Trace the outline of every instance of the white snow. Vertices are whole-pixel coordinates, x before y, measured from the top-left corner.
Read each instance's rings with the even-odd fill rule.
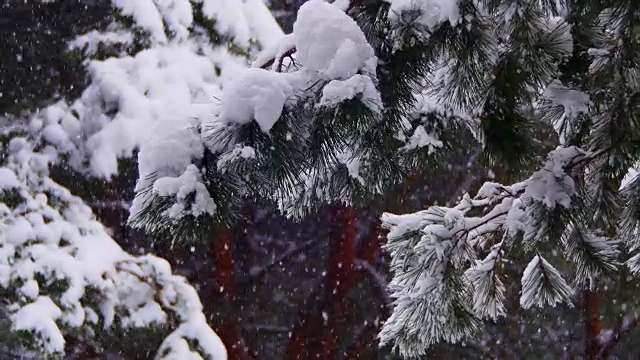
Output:
[[[559,205],[568,208],[571,206],[571,199],[575,192],[575,185],[573,179],[566,173],[565,166],[569,165],[586,154],[576,147],[561,147],[549,153],[548,158],[543,167],[539,170],[533,173],[531,177],[526,181],[525,197],[537,200],[543,202],[547,207],[552,209]]]
[[[145,30],[148,31],[153,40],[160,42],[166,42],[167,38],[164,29],[163,20],[161,15],[152,0],[137,0],[133,1],[129,0],[113,0],[112,3],[116,7],[125,15],[130,16],[135,20],[135,23]]]
[[[71,50],[76,49],[84,49],[86,55],[90,55],[95,54],[98,49],[100,44],[123,44],[130,45],[133,41],[133,36],[130,32],[122,31],[114,31],[102,32],[95,30],[93,30],[85,34],[77,37],[69,42],[68,46]]]
[[[249,146],[244,146],[238,145],[230,151],[221,155],[217,163],[217,167],[220,171],[224,172],[228,164],[233,162],[239,159],[255,159],[256,155],[255,149]]]
[[[558,303],[563,302],[570,304],[570,298],[573,293],[573,289],[567,284],[558,271],[545,259],[541,255],[536,255],[528,264],[523,273],[521,281],[522,285],[520,304],[524,309],[528,309],[534,306],[540,307],[545,305],[554,306]]]
[[[406,144],[402,149],[409,150],[427,147],[429,154],[435,153],[436,149],[443,147],[443,143],[433,135],[428,133],[427,132],[423,125],[418,125],[415,129],[413,134],[409,138]]]
[[[284,35],[279,42],[275,43],[268,47],[265,47],[258,55],[252,64],[252,67],[259,68],[264,66],[268,61],[273,60],[271,67],[271,71],[276,71],[281,60],[284,66],[287,63],[283,59],[286,53],[291,52],[295,49],[295,33]],[[295,56],[295,54],[291,54],[291,56]]]
[[[357,74],[346,80],[331,80],[323,89],[322,96],[317,105],[332,107],[346,100],[354,99],[357,96],[361,96],[361,100],[375,113],[380,113],[382,109],[382,101],[378,91],[370,77]]]
[[[419,15],[416,21],[420,25],[425,26],[427,30],[433,30],[444,22],[448,22],[452,25],[456,25],[460,19],[460,12],[458,4],[458,0],[385,0],[391,4],[389,11],[389,15],[391,20],[396,23],[401,21],[404,12],[409,11],[418,11]]]
[[[555,105],[563,107],[566,116],[570,118],[574,118],[581,113],[587,113],[591,102],[588,94],[576,90],[570,89],[565,86],[558,80],[553,80],[547,87],[543,95],[547,99]]]
[[[123,326],[145,326],[153,322],[166,325],[167,312],[178,314],[178,322],[163,346],[172,350],[174,340],[188,336],[203,344],[202,358],[226,359],[226,352],[220,340],[206,324],[197,292],[183,278],[171,274],[171,269],[166,261],[150,255],[135,257],[124,252],[95,219],[90,208],[67,190],[47,177],[47,156],[33,151],[28,140],[24,138],[13,138],[9,144],[9,151],[0,172],[6,183],[17,190],[23,201],[14,210],[3,204],[0,213],[0,283],[3,293],[8,293],[8,308],[13,330],[30,332],[35,338],[35,344],[44,356],[62,353],[64,349],[64,334],[71,329],[88,326],[101,318],[107,328],[118,318]],[[65,281],[66,287],[54,287],[56,281]],[[176,186],[179,194],[183,186]],[[41,284],[35,280],[45,278]]]
[[[65,341],[57,326],[55,321],[62,316],[62,312],[58,306],[47,296],[39,296],[35,301],[23,306],[11,315],[12,327],[13,330],[34,331],[42,341],[44,349],[50,353],[60,353],[64,351],[64,347]]]
[[[256,68],[247,70],[232,83],[225,87],[222,97],[222,112],[220,117],[221,121],[228,123],[245,124],[255,120],[263,132],[269,132],[280,116],[288,97],[292,95],[293,89],[286,79],[273,72]]]
[[[368,43],[357,23],[336,6],[319,0],[310,0],[300,7],[297,19],[292,29],[295,35],[296,59],[306,68],[327,76],[331,79],[346,79],[354,75],[361,69],[365,69],[370,73],[375,74],[376,59],[372,48]]]
[[[167,196],[176,196],[176,203],[166,211],[169,218],[179,218],[188,214],[196,217],[205,214],[213,215],[216,210],[216,206],[206,187],[202,182],[202,177],[198,169],[195,165],[189,165],[185,171],[181,176],[175,178],[167,176],[157,180],[154,184],[153,188],[153,192],[162,197]],[[187,203],[188,195],[193,195],[193,200]]]
[[[7,168],[1,166],[0,171],[0,190],[7,190],[18,187],[20,184],[14,172]]]
[[[259,0],[200,0],[204,6],[202,8],[205,16],[216,21],[215,25],[217,30],[222,34],[227,34],[232,36],[234,41],[239,45],[247,48],[251,39],[255,38],[265,47],[270,47],[281,38],[284,34],[264,3]]]

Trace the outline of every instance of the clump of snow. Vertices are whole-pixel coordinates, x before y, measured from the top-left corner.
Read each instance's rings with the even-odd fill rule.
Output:
[[[571,200],[575,193],[575,184],[573,180],[567,173],[565,167],[585,156],[583,151],[575,147],[561,147],[549,153],[548,158],[542,168],[534,173],[526,182],[525,197],[540,201],[548,207],[552,209],[559,205],[568,208],[571,206]]]
[[[14,172],[8,168],[2,167],[0,170],[0,190],[6,190],[15,188],[19,186],[20,184]]]
[[[38,334],[38,336],[45,350],[49,353],[60,353],[64,351],[65,340],[56,323],[56,321],[62,316],[62,312],[58,306],[47,296],[39,296],[35,301],[21,307],[11,315],[12,329],[18,331],[32,331]]]
[[[170,333],[161,347],[170,351],[179,339],[195,339],[203,345],[202,349],[191,349],[201,357],[221,360],[226,359],[226,352],[221,341],[206,324],[197,292],[181,277],[173,275],[168,262],[150,255],[135,257],[125,253],[96,220],[90,209],[78,198],[46,176],[47,156],[33,151],[26,138],[15,138],[10,141],[8,154],[2,172],[13,188],[17,189],[22,201],[13,208],[1,203],[0,220],[0,287],[7,298],[12,330],[25,332],[34,337],[33,347],[46,356],[62,354],[64,350],[64,335],[72,329],[85,327],[95,331],[94,325],[101,319],[106,328],[117,320],[125,327],[147,326],[151,323],[165,325]],[[167,320],[175,314],[177,323],[174,330]],[[13,172],[13,177],[8,176],[7,171]],[[45,279],[41,284],[37,279]]]
[[[350,177],[356,180],[361,184],[364,185],[365,181],[360,174],[361,160],[350,151],[341,152],[338,156],[338,161],[346,166],[348,173]]]
[[[570,89],[562,84],[559,80],[555,79],[548,85],[543,94],[544,99],[553,107],[561,108],[562,114],[559,118],[553,120],[553,125],[557,133],[560,135],[561,141],[564,141],[568,132],[577,130],[574,128],[578,125],[574,120],[581,114],[588,113],[591,102],[589,95],[580,91]]]
[[[293,89],[289,82],[279,74],[256,68],[247,70],[232,83],[225,87],[222,98],[222,111],[220,117],[222,122],[244,124],[255,120],[263,131],[268,133],[280,116],[288,97],[293,94]]]
[[[392,22],[401,22],[405,13],[409,12],[413,13],[418,12],[419,16],[414,20],[420,25],[425,27],[429,31],[433,30],[443,23],[448,22],[452,25],[456,25],[460,20],[460,13],[458,0],[385,0],[390,3],[389,15]]]
[[[262,0],[199,0],[202,4],[202,10],[205,16],[215,20],[216,29],[222,34],[227,34],[233,37],[234,42],[247,48],[252,38],[256,38],[264,47],[270,47],[284,35],[282,31]]]
[[[170,177],[164,177],[156,181],[153,186],[153,192],[159,196],[176,196],[176,203],[169,208],[166,215],[170,218],[180,218],[186,215],[190,215],[196,217],[205,214],[213,215],[216,210],[216,206],[206,187],[202,182],[202,176],[196,165],[189,165],[182,175],[174,178]]]
[[[130,16],[134,19],[135,23],[146,31],[148,31],[153,40],[160,42],[166,42],[167,38],[165,32],[162,17],[152,0],[138,0],[134,1],[126,0],[113,0],[112,4],[120,10],[125,15]]]
[[[417,126],[412,135],[408,140],[406,144],[402,149],[408,150],[427,147],[429,154],[435,152],[437,148],[441,148],[444,144],[433,135],[428,133],[422,125]]]
[[[575,90],[570,89],[565,86],[558,80],[553,80],[547,87],[543,95],[546,99],[550,101],[555,105],[562,106],[567,117],[574,118],[579,114],[588,112],[591,102],[588,94]]]
[[[244,146],[238,145],[230,151],[221,155],[217,163],[217,167],[220,171],[224,172],[229,163],[231,163],[239,159],[253,159],[257,156],[254,148],[249,146]]]
[[[306,68],[325,75],[332,79],[346,79],[356,74],[359,70],[364,68],[370,73],[375,73],[376,59],[374,52],[356,22],[337,7],[320,0],[312,0],[305,3],[299,10],[297,19],[293,27],[295,45],[297,50],[296,59]]]
[[[269,61],[273,61],[271,68],[272,71],[276,71],[279,65],[280,61],[283,61],[283,57],[289,52],[293,52],[295,48],[295,34],[291,33],[283,37],[280,41],[273,44],[269,47],[265,47],[258,55],[252,64],[252,67],[261,68]],[[295,56],[293,53],[291,56]]]
[[[101,32],[96,30],[93,30],[85,34],[77,37],[68,43],[68,45],[70,50],[77,49],[84,49],[86,55],[92,55],[96,53],[100,44],[123,44],[128,45],[133,42],[133,35],[129,32],[120,30],[116,31]]]
[[[318,104],[320,106],[335,106],[341,102],[355,98],[357,96],[361,96],[363,102],[375,113],[380,113],[382,109],[382,102],[380,95],[371,78],[368,76],[357,74],[346,80],[331,80],[323,89],[322,96]]]

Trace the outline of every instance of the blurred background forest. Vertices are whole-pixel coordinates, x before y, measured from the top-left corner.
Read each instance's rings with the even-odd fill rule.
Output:
[[[476,162],[479,150],[470,140],[469,147],[447,153],[449,166],[445,169],[421,169],[404,185],[353,214],[357,222],[356,234],[344,234],[345,228],[329,207],[299,223],[288,220],[269,207],[258,204],[246,204],[242,224],[227,235],[230,248],[171,246],[169,241],[157,241],[127,226],[128,205],[133,199],[137,168],[135,159],[121,160],[119,174],[108,181],[86,178],[67,168],[54,168],[51,177],[85,199],[121,246],[133,254],[154,253],[169,260],[177,273],[185,276],[199,291],[207,312],[221,338],[235,341],[229,356],[234,359],[394,359],[389,349],[378,349],[376,336],[381,323],[388,316],[390,303],[385,287],[388,279],[386,254],[380,247],[379,214],[383,211],[401,213],[421,210],[428,204],[451,204],[464,192],[476,190],[485,180],[500,179],[505,169],[489,169]],[[0,119],[2,127],[19,126],[24,112],[43,107],[61,98],[76,98],[87,84],[80,55],[68,51],[67,42],[77,35],[106,26],[112,15],[106,2],[99,0],[68,0],[48,3],[2,0],[0,4]],[[511,299],[509,317],[487,327],[480,338],[464,344],[439,346],[432,349],[427,357],[437,359],[583,359],[588,337],[606,333],[637,300],[636,284],[629,284],[622,288],[613,284],[607,291],[579,297],[576,308],[563,307],[525,312],[517,305],[518,281],[511,281],[506,295]],[[68,342],[68,359],[151,359],[158,339],[152,331],[139,332],[137,342],[123,341],[129,334],[112,335],[101,347],[80,337]],[[298,9],[305,0],[270,0],[269,7],[286,34],[290,32]],[[611,355],[621,359],[640,359],[640,333],[631,327],[617,340]],[[324,292],[326,279],[333,276],[350,280],[339,296]],[[0,359],[26,358],[0,347]],[[343,249],[346,237],[355,244],[355,255]],[[346,272],[341,265],[346,257],[353,257],[353,267]],[[0,326],[0,340],[7,335],[6,323]],[[523,269],[515,265],[510,269],[516,277]],[[332,347],[326,348],[327,338],[331,338]],[[218,293],[221,286],[225,288],[223,297]]]

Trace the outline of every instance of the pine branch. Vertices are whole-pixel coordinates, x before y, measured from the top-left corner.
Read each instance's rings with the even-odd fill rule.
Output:
[[[600,350],[598,354],[598,359],[608,359],[612,351],[619,342],[627,336],[634,330],[640,326],[640,318],[633,316],[626,316],[622,321],[618,323],[616,327],[613,331],[613,336],[610,336],[603,341],[599,342]]]

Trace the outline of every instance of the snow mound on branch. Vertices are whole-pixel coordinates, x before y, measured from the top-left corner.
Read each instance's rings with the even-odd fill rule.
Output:
[[[297,19],[292,29],[295,35],[296,59],[306,68],[326,75],[332,79],[346,79],[356,74],[359,70],[364,68],[371,73],[375,73],[376,58],[372,49],[356,22],[337,7],[319,0],[312,0],[305,3],[299,10]]]
[[[167,210],[167,215],[171,218],[180,218],[186,213],[196,217],[206,213],[212,215],[216,212],[216,206],[206,187],[202,182],[202,177],[198,169],[195,165],[190,165],[180,177],[165,177],[157,180],[154,184],[153,191],[160,196],[175,196],[177,201],[172,207]],[[191,200],[187,200],[193,195]]]
[[[163,153],[168,155],[157,160],[161,162],[185,158],[184,152],[190,153],[185,159],[190,160],[190,156],[201,151],[188,136],[178,138],[173,134],[166,134],[165,128],[181,131],[194,126],[193,119],[209,112],[214,104],[213,99],[220,94],[221,80],[216,77],[216,64],[226,63],[225,74],[241,67],[240,63],[222,52],[208,56],[198,55],[189,44],[174,44],[141,51],[133,57],[114,58],[90,63],[89,68],[92,84],[85,90],[80,98],[70,105],[62,102],[53,105],[36,115],[31,121],[31,131],[41,134],[43,140],[52,145],[61,153],[68,155],[71,167],[83,171],[88,159],[88,170],[92,175],[108,178],[118,172],[118,158],[132,157],[134,151],[150,143],[150,138],[157,138],[158,131],[167,136],[160,140],[166,145],[171,144]],[[185,170],[189,162],[183,162],[174,175]],[[149,128],[157,130],[150,136]]]
[[[361,96],[364,103],[375,113],[380,113],[382,109],[382,101],[379,93],[370,77],[357,74],[346,80],[333,80],[326,85],[323,89],[323,94],[318,105],[323,106],[334,106],[345,100],[352,99],[357,96]]]
[[[188,339],[203,345],[197,356],[220,360],[226,359],[226,350],[218,337],[207,325],[197,293],[183,278],[172,274],[170,266],[165,260],[150,255],[135,257],[123,251],[94,218],[91,209],[78,198],[46,176],[49,155],[36,152],[25,138],[13,138],[8,145],[8,156],[1,169],[4,197],[8,188],[15,192],[10,203],[0,203],[0,288],[6,300],[13,331],[24,332],[32,337],[34,348],[46,355],[64,353],[64,335],[75,328],[100,331],[117,323],[125,327],[145,327],[151,324],[165,325],[170,333],[163,342],[158,358],[172,359],[181,358],[177,352]]]
[[[431,30],[448,21],[452,25],[456,25],[460,19],[460,13],[458,0],[385,0],[390,3],[389,14],[391,21],[396,23],[405,21],[403,15],[407,12],[420,13],[415,21],[420,25],[424,26],[427,30]]]
[[[572,198],[575,194],[575,181],[566,173],[566,167],[573,164],[581,159],[586,155],[584,151],[576,147],[561,147],[549,153],[547,160],[541,169],[533,173],[531,177],[526,181],[525,197],[539,201],[545,204],[547,207],[552,209],[559,205],[565,208],[570,208]]]
[[[268,47],[279,40],[284,34],[267,7],[262,0],[199,0],[202,4],[202,11],[208,18],[216,20],[216,29],[222,33],[230,35],[236,43],[242,46],[248,46],[251,39],[257,36],[257,40],[265,47]]]
[[[155,41],[166,42],[167,39],[164,30],[163,20],[152,0],[139,0],[135,1],[125,0],[113,0],[112,4],[119,9],[123,15],[130,16],[133,18],[137,25],[146,30]]]
[[[293,88],[286,79],[279,74],[256,68],[247,70],[224,90],[222,100],[222,110],[220,118],[223,122],[245,124],[255,120],[263,132],[269,132],[280,116],[288,97],[293,94]]]
[[[243,47],[248,47],[251,40],[256,38],[263,45],[267,46],[284,35],[282,31],[264,3],[259,0],[199,0],[195,1],[185,0],[113,0],[113,5],[117,7],[124,15],[132,17],[136,25],[148,32],[152,41],[158,43],[167,43],[170,37],[179,41],[185,40],[189,37],[194,18],[194,6],[197,2],[202,5],[202,11],[205,17],[214,21],[215,28],[220,34],[229,35],[235,43]]]

